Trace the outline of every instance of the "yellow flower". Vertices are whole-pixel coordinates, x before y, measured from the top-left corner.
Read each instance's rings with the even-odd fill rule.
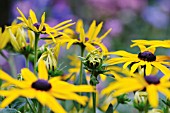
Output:
[[[9,41],[9,35],[8,28],[4,28],[6,29],[2,32],[2,28],[0,26],[0,42],[1,42],[0,46],[0,50],[2,50],[6,45]]]
[[[140,45],[144,45],[154,47],[159,47],[170,48],[170,40],[132,40],[133,44],[130,46],[132,47]]]
[[[126,77],[113,82],[109,84],[109,86],[104,89],[103,88],[102,94],[108,94],[112,92],[113,92],[113,96],[118,96],[122,94],[131,92],[139,90],[143,90],[145,87],[147,94],[148,92],[148,98],[149,102],[152,107],[157,107],[158,105],[159,95],[158,97],[158,92],[160,92],[166,96],[168,98],[170,98],[170,90],[169,92],[170,84],[169,77],[168,77],[165,75],[160,79],[155,76],[151,75],[147,76],[144,77],[142,76],[130,77]]]
[[[99,25],[96,25],[96,21],[94,20],[90,26],[88,31],[86,33],[85,31],[83,27],[84,27],[83,22],[82,20],[78,20],[76,26],[76,32],[75,32],[71,29],[66,29],[65,28],[64,33],[68,35],[69,36],[62,37],[57,39],[57,42],[59,42],[63,44],[68,43],[67,45],[67,49],[69,49],[73,44],[77,44],[82,45],[89,51],[92,51],[96,49],[96,46],[98,46],[103,50],[101,51],[106,52],[108,51],[104,44],[102,42],[103,39],[108,35],[111,30],[110,28],[106,33],[105,32],[102,36],[98,37],[98,35],[101,30],[103,23],[102,21]]]
[[[78,85],[76,86],[72,84],[62,81],[56,77],[54,77],[49,80],[48,81],[48,76],[46,68],[44,61],[41,60],[38,65],[38,72],[39,70],[38,79],[29,69],[25,68],[21,70],[21,75],[23,76],[24,80],[22,81],[17,80],[13,78],[12,77],[1,70],[0,71],[0,79],[4,80],[9,83],[13,84],[17,87],[9,90],[2,90],[0,91],[0,95],[7,97],[2,101],[1,106],[2,107],[4,107],[8,105],[17,98],[21,96],[23,97],[32,98],[36,98],[42,105],[46,105],[47,106],[54,112],[63,113],[67,113],[57,101],[55,98],[67,100],[74,100],[78,102],[83,105],[85,105],[88,98],[85,96],[80,96],[75,92],[93,92],[94,90],[92,86],[88,85]]]
[[[133,62],[133,65],[131,67],[131,71],[132,73],[135,72],[136,69],[141,66],[146,66],[145,70],[146,74],[145,72],[146,75],[150,75],[152,71],[152,68],[155,67],[157,68],[165,74],[169,73],[170,72],[168,68],[164,65],[169,65],[169,62],[165,61],[170,59],[170,57],[169,56],[159,55],[154,55],[155,50],[156,49],[151,47],[147,48],[146,47],[142,45],[138,45],[140,49],[141,52],[138,54],[133,54],[122,50],[113,52],[106,53],[108,54],[112,54],[117,55],[122,57],[120,57],[112,58],[107,61],[108,64],[113,64],[111,65],[115,64],[126,63],[123,66],[124,69],[126,69],[128,65],[132,64]]]
[[[22,12],[18,7],[17,9],[20,14],[22,16],[17,18],[23,22],[23,26],[24,26],[28,28],[37,33],[48,34],[51,38],[52,36],[54,43],[55,41],[54,36],[59,34],[59,30],[60,31],[74,24],[75,23],[68,23],[70,22],[73,20],[67,20],[63,22],[62,22],[57,25],[53,27],[51,27],[47,24],[45,22],[45,11],[41,17],[41,22],[38,22],[36,15],[33,10],[30,9],[29,14],[29,16],[27,20],[26,18]]]

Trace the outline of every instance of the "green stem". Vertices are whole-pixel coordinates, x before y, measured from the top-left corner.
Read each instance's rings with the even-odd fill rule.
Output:
[[[29,55],[25,57],[26,59],[26,66],[29,70]]]
[[[14,60],[13,59],[13,55],[10,54],[9,57],[8,61],[11,71],[13,77],[15,78],[17,74],[17,72]]]
[[[96,93],[94,92],[92,93],[93,103],[93,113],[96,113]],[[94,86],[96,90],[96,85],[94,85]]]
[[[33,113],[36,113],[35,107],[34,109],[33,106],[31,104],[29,99],[27,97],[26,100],[30,108]]]
[[[149,104],[147,100],[144,111],[144,113],[148,113],[148,106]]]
[[[34,63],[34,71],[36,74],[36,64],[38,57],[37,50],[38,46],[39,36],[40,34],[39,33],[35,33],[35,37],[34,50],[34,56],[35,54]]]
[[[79,76],[80,74],[79,84],[80,86],[83,82],[83,64],[81,60],[80,68],[80,72]],[[81,57],[84,57],[84,52],[85,48],[83,44],[81,47]]]
[[[80,67],[79,80],[79,85],[82,85],[83,81],[83,62],[81,61]],[[84,55],[84,51],[85,49],[84,45],[80,45],[81,49],[81,57],[85,56]],[[78,106],[78,110],[80,110],[81,106],[80,103]],[[82,93],[80,91],[79,95],[82,96]]]
[[[113,110],[114,112],[116,110],[119,104],[118,102]]]
[[[43,106],[40,102],[38,108],[38,113],[44,113],[43,110]]]

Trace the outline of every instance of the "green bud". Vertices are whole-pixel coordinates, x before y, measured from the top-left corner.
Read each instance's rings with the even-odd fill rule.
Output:
[[[151,109],[153,110],[149,110],[148,113],[164,113],[162,110],[158,109]]]
[[[148,99],[147,96],[147,92],[144,92],[138,91],[136,92],[135,93],[134,99],[133,103],[134,107],[140,111],[144,111],[144,109],[147,104]]]
[[[127,96],[127,94],[123,94],[117,97],[118,103],[123,104],[128,104],[126,103],[131,101],[130,100]]]

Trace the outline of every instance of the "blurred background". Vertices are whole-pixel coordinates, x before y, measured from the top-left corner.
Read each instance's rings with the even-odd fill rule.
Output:
[[[104,22],[101,34],[105,33],[109,28],[113,28],[109,35],[105,38],[103,43],[108,47],[109,51],[122,50],[126,50],[130,52],[138,53],[139,51],[138,49],[134,49],[130,48],[131,40],[140,39],[154,40],[152,39],[160,40],[169,39],[170,33],[170,0],[0,0],[0,26],[3,27],[6,25],[10,25],[11,23],[19,14],[16,9],[17,6],[27,17],[29,12],[29,9],[33,9],[37,16],[39,20],[43,12],[46,12],[46,22],[51,26],[53,26],[60,22],[66,20],[71,19],[76,22],[79,19],[83,19],[85,25],[86,31],[93,20],[97,20],[97,23]],[[20,55],[16,55],[12,54],[13,55],[9,55],[10,64],[0,55],[0,65],[2,69],[13,75],[20,72],[20,69],[25,66],[25,61],[24,57]],[[160,51],[158,52],[164,54],[166,51]],[[9,72],[9,67],[13,71]]]
[[[19,15],[15,7],[19,7],[27,17],[30,8],[35,11],[39,19],[43,12],[46,12],[46,23],[50,24],[51,26],[55,25],[59,22],[69,19],[76,21],[81,18],[85,23],[87,28],[93,20],[97,20],[98,23],[102,21],[105,23],[103,27],[102,32],[106,32],[109,28],[113,28],[110,34],[104,41],[104,42],[110,50],[117,50],[121,49],[130,50],[129,46],[132,39],[168,39],[170,32],[170,0],[1,0],[0,7],[0,15],[1,13],[0,24],[1,26],[10,25],[13,20]]]
[[[103,43],[108,47],[109,51],[122,50],[120,49],[126,50],[130,52],[139,52],[139,50],[130,48],[131,40],[138,39],[147,39],[151,40],[156,39],[169,39],[170,33],[170,0],[0,0],[0,26],[3,27],[6,25],[10,25],[11,23],[19,14],[16,9],[17,6],[27,17],[29,12],[29,9],[33,9],[37,16],[39,20],[43,12],[46,12],[46,23],[52,26],[56,25],[58,23],[68,19],[71,19],[76,22],[79,19],[83,19],[85,25],[86,31],[93,20],[97,20],[97,23],[104,22],[103,28],[99,35],[105,33],[109,28],[113,28],[112,29],[111,33],[104,39]],[[15,60],[23,56],[15,56],[13,59],[16,62],[12,62],[18,64],[22,67],[26,64],[22,61]],[[0,56],[1,60],[0,66],[5,68],[4,69],[8,70],[8,66]],[[19,72],[21,68],[17,68],[17,72]],[[160,53],[164,53],[166,51],[159,51]]]

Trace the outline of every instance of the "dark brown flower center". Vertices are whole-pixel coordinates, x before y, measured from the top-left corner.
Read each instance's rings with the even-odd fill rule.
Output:
[[[148,51],[143,52],[138,54],[138,58],[145,61],[151,62],[156,60],[156,56],[150,52]]]
[[[52,87],[50,83],[48,83],[48,81],[42,79],[38,79],[38,80],[32,83],[32,88],[37,89],[35,90],[48,91],[52,88],[50,87]]]
[[[85,38],[85,42],[87,42],[89,40],[86,36]],[[80,37],[78,37],[79,42],[80,41]]]
[[[40,25],[39,23],[34,23],[36,24],[32,24],[38,29],[39,29]],[[46,31],[46,29],[44,25],[43,28],[41,31]]]
[[[155,76],[151,75],[147,76],[144,77],[147,83],[150,84],[159,84],[160,82],[159,78]]]

